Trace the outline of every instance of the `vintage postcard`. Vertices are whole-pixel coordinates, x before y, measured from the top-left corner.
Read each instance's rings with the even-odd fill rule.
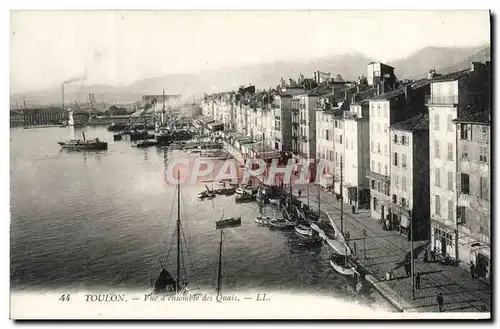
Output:
[[[10,317],[17,319],[491,319],[491,60],[489,11],[207,11],[129,10],[19,11],[10,12]]]

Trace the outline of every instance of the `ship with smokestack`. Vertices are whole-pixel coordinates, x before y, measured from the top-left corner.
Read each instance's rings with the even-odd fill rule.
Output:
[[[87,141],[84,131],[83,134],[83,139],[72,139],[62,142],[57,142],[63,149],[80,150],[107,150],[108,146],[107,142],[99,140],[99,138],[92,139]]]

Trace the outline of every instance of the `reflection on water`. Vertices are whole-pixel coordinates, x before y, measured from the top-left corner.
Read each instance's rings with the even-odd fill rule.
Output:
[[[160,148],[139,149],[124,141],[114,142],[111,133],[102,128],[84,128],[87,138],[98,138],[108,141],[108,151],[90,152],[62,152],[56,142],[74,133],[78,137],[83,130],[71,132],[71,128],[11,129],[11,284],[17,289],[52,288],[58,287],[89,288],[109,287],[148,289],[152,275],[158,274],[160,258],[171,269],[176,258],[166,253],[171,244],[176,210],[174,188],[165,183],[164,171],[170,157],[177,155]],[[242,226],[225,231],[224,244],[225,279],[234,290],[249,289],[278,289],[288,291],[311,291],[322,294],[341,297],[345,295],[345,279],[334,273],[328,263],[329,249],[321,245],[311,248],[301,247],[292,230],[280,231],[257,225],[253,220],[260,212],[256,203],[235,204],[233,196],[218,196],[213,200],[199,201],[196,196],[204,187],[183,186],[181,214],[186,235],[193,253],[192,264],[196,271],[196,278],[202,287],[213,287],[217,261],[219,236],[214,223],[223,211],[226,216],[242,216]],[[274,205],[265,205],[264,210],[267,216],[281,215]]]

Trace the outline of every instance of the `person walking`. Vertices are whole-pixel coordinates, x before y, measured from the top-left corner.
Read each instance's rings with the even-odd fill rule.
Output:
[[[415,278],[415,285],[417,290],[420,290],[420,274],[418,271]]]
[[[438,306],[439,312],[442,312],[443,307],[444,303],[442,293],[439,293],[436,299]]]
[[[298,192],[299,198],[301,197],[302,193],[302,192],[299,188]]]
[[[476,277],[475,276],[475,267],[473,262],[471,262],[470,265],[470,273],[472,278]]]
[[[355,214],[356,212],[356,206],[353,204],[351,208],[352,208],[352,213]]]

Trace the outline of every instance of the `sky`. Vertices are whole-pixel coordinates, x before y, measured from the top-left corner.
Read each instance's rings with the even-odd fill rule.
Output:
[[[481,45],[490,42],[490,24],[488,11],[259,11],[12,11],[10,25],[10,71],[11,93],[42,89],[60,84],[67,79],[86,77],[84,83],[99,83],[119,86],[131,83],[139,79],[177,73],[191,73],[226,66],[283,60],[297,60],[301,61],[324,56],[354,52],[360,52],[373,59],[386,62],[405,57],[426,46],[464,47]]]

